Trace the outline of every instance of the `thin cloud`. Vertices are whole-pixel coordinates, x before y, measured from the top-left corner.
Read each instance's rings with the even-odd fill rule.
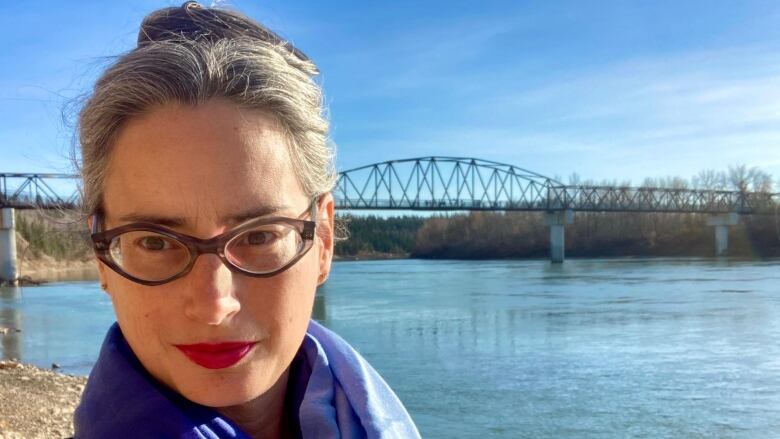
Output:
[[[658,55],[622,61],[600,67],[570,71],[553,75],[541,83],[529,84],[521,78],[506,79],[503,83],[487,82],[474,75],[451,76],[442,68],[442,76],[435,76],[436,67],[425,67],[431,75],[409,74],[410,78],[425,76],[416,83],[410,80],[390,83],[384,91],[397,90],[403,86],[446,82],[449,87],[470,90],[478,83],[481,88],[460,101],[456,108],[442,108],[450,117],[428,123],[409,124],[409,119],[383,120],[388,129],[385,138],[371,145],[385,145],[373,151],[436,151],[504,158],[509,162],[519,164],[542,157],[538,163],[545,168],[557,168],[559,174],[578,172],[598,178],[639,179],[645,176],[675,175],[686,176],[704,168],[723,169],[735,163],[755,163],[774,175],[780,175],[780,88],[780,49],[754,46]],[[473,49],[489,44],[490,36],[499,33],[473,39]],[[459,61],[459,54],[448,60],[439,60],[439,66]]]
[[[338,97],[349,101],[384,98],[393,98],[420,90],[428,91],[445,88],[454,93],[478,90],[480,86],[464,80],[462,66],[479,60],[502,35],[516,31],[525,25],[524,19],[492,17],[461,17],[433,26],[428,25],[414,29],[404,29],[384,37],[380,42],[357,48],[335,55],[330,62],[334,64],[347,64],[360,66],[360,70],[355,72],[356,77],[350,77],[351,81],[359,81]]]

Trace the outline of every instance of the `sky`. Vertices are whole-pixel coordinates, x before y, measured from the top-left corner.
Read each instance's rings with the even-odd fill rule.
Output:
[[[690,177],[705,169],[724,170],[736,164],[756,166],[780,179],[780,2],[773,1],[416,1],[368,2],[362,1],[230,0],[216,4],[244,12],[293,42],[319,65],[337,152],[337,169],[344,170],[381,161],[433,155],[472,157],[511,164],[566,181],[575,172],[583,180],[641,183],[645,178]],[[0,172],[71,172],[70,157],[77,106],[111,58],[133,48],[142,16],[157,8],[181,4],[165,0],[83,1],[0,1]]]

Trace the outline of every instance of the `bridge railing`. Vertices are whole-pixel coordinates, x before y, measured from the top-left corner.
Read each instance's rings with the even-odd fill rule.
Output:
[[[594,186],[559,186],[549,188],[546,197],[539,197],[535,199],[504,200],[451,198],[432,199],[428,198],[413,199],[392,197],[345,197],[336,190],[335,195],[337,208],[355,210],[432,210],[447,211],[470,210],[536,211],[549,211],[564,210],[602,212],[655,212],[678,213],[730,213],[751,214],[772,213],[777,209],[780,198],[779,194],[763,193],[749,193],[726,191],[687,190],[648,188],[618,188]]]
[[[550,210],[603,211],[647,212],[729,213],[733,212],[745,214],[760,213],[771,211],[776,207],[779,199],[777,194],[756,192],[724,191],[690,189],[592,186],[553,186],[548,191],[548,206]]]
[[[448,211],[471,210],[544,211],[548,209],[545,202],[538,201],[533,202],[514,200],[486,200],[464,199],[449,199],[433,200],[429,199],[409,200],[402,200],[387,198],[372,198],[368,200],[357,198],[345,198],[335,195],[336,207],[340,209],[363,210],[431,210]]]

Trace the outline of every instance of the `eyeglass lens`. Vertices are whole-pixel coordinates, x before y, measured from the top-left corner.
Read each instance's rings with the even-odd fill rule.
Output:
[[[128,231],[113,238],[110,244],[108,254],[115,264],[128,274],[139,279],[150,281],[165,280],[178,274],[185,270],[194,256],[186,245],[173,237],[150,231]],[[276,224],[263,224],[246,230],[232,238],[225,246],[224,255],[229,263],[245,271],[258,274],[276,271],[292,260],[305,248],[305,244],[297,230],[292,225],[280,223]]]

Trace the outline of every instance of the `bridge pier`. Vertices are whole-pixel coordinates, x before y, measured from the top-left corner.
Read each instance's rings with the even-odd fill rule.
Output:
[[[7,282],[16,285],[17,279],[17,257],[16,248],[15,229],[14,208],[2,208],[0,214],[0,283]]]
[[[717,214],[711,215],[707,222],[708,226],[713,226],[715,230],[716,256],[725,256],[728,252],[728,230],[729,226],[737,225],[739,221],[739,214],[731,212],[733,213]]]
[[[564,225],[573,224],[574,214],[571,209],[547,212],[544,223],[550,227],[550,255],[552,263],[563,263],[565,258],[565,232]]]

